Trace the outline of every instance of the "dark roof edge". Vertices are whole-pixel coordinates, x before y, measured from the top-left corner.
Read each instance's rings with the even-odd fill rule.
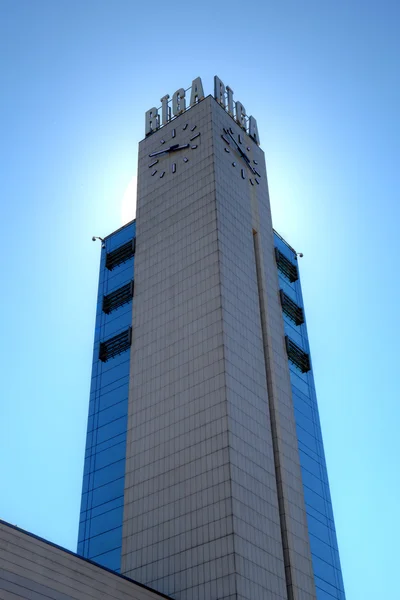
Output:
[[[103,239],[107,239],[130,225],[132,225],[136,220],[136,218],[125,224],[116,230],[104,237],[106,238]]]
[[[297,251],[291,246],[290,245],[274,228],[273,231],[281,241],[283,241],[288,248],[297,256]]]
[[[64,552],[92,565],[102,570],[106,571],[119,578],[121,578],[158,595],[162,598],[169,600],[173,600],[172,597],[166,595],[148,586],[126,576],[118,573],[91,560],[83,557],[71,551],[45,539],[37,535],[27,531],[19,527],[0,519],[0,524],[15,530]]]

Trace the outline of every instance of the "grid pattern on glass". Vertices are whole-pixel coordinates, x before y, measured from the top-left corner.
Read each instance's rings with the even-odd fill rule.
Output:
[[[316,588],[318,600],[345,600],[345,596],[328,480],[318,408],[312,371],[303,374],[294,364],[289,363],[295,417],[309,534]],[[285,332],[304,352],[309,353],[309,347],[306,323],[297,326],[283,311]],[[291,300],[304,310],[300,280],[291,283],[283,272],[278,271],[280,286]],[[294,265],[297,260],[296,252],[275,232],[275,244],[283,255]]]
[[[99,358],[103,363],[127,350],[130,347],[132,339],[132,330],[130,326],[128,329],[113,337],[105,341],[100,343]]]
[[[104,313],[109,314],[113,311],[130,301],[133,296],[134,290],[134,283],[132,280],[131,282],[121,287],[107,295],[103,296],[103,305],[102,309]]]
[[[278,268],[289,280],[291,282],[295,282],[298,278],[298,270],[296,266],[277,248],[275,248],[275,255]]]
[[[297,325],[301,325],[304,321],[304,314],[303,309],[296,304],[289,296],[284,293],[282,289],[280,291],[280,298],[283,312]]]
[[[123,352],[105,363],[98,359],[100,343],[128,329],[132,322],[132,307],[129,301],[108,314],[103,311],[103,298],[131,284],[134,277],[134,256],[116,266],[111,272],[106,267],[106,256],[124,245],[132,247],[132,240],[135,236],[135,221],[123,227],[106,238],[106,249],[102,251],[96,316],[95,337],[86,445],[77,553],[119,573],[120,571],[121,557],[125,470],[130,352]]]
[[[136,237],[134,239],[124,244],[112,251],[107,253],[106,260],[106,268],[111,271],[116,267],[130,259],[135,253],[135,247]]]

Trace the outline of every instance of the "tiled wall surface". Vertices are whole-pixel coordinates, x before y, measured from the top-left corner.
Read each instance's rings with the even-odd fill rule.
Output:
[[[45,599],[62,600],[82,600],[106,598],[117,600],[161,600],[165,597],[134,582],[106,570],[56,546],[0,521],[0,600],[41,600]]]
[[[313,375],[312,370],[304,374],[294,365],[290,363],[290,372],[300,458],[312,558],[318,600],[345,600],[345,596],[342,577],[326,466]],[[285,333],[308,354],[309,347],[306,324],[297,325],[284,314]],[[291,283],[283,273],[279,271],[279,283],[282,290],[299,306],[303,308],[303,303],[300,280]],[[275,233],[275,245],[294,265],[298,264],[296,253]]]
[[[122,569],[124,573],[178,598],[233,598],[235,593],[232,504],[231,498],[220,284],[217,239],[217,224],[209,100],[205,100],[173,122],[141,143],[139,158],[136,261],[135,268],[135,305],[133,313],[134,342],[132,352],[129,410]],[[161,140],[184,145],[199,132],[195,147],[164,156],[156,166],[158,172],[153,177],[150,154],[162,148]],[[172,164],[176,164],[176,173],[172,173]],[[166,175],[158,177],[165,169]]]
[[[133,320],[134,340],[131,359],[122,567],[124,573],[178,599],[239,600],[267,597],[272,600],[291,598],[310,600],[315,597],[306,525],[294,417],[282,401],[291,402],[289,372],[284,347],[283,323],[278,302],[278,282],[273,255],[273,243],[264,160],[260,148],[253,149],[261,168],[261,184],[256,187],[241,177],[221,139],[223,124],[237,128],[228,115],[210,97],[141,143],[139,158],[137,237]],[[276,467],[269,409],[273,400],[274,410],[280,412],[276,434],[282,451],[280,476],[286,493],[279,492],[275,477]],[[270,400],[267,390],[265,356],[265,344],[279,349],[270,368],[276,372]],[[191,144],[190,135],[198,135],[195,148],[149,157],[172,144]],[[258,252],[262,273],[257,275],[253,230],[270,229],[264,237],[260,235]],[[264,311],[266,334],[262,331],[260,314]],[[281,525],[285,528],[286,542],[282,543]],[[268,284],[273,301],[264,293]],[[259,293],[264,294],[264,303],[261,309]],[[267,315],[265,304],[272,303]]]
[[[103,296],[107,295],[134,279],[134,256],[111,270],[106,269],[106,255],[135,237],[136,223],[132,222],[106,238],[106,248],[101,250],[101,259],[92,373],[81,509],[78,542],[78,554],[94,560],[102,565],[119,572],[121,555],[127,421],[129,376],[129,350],[104,362],[99,359],[99,349],[100,343],[120,333],[130,327],[132,318],[132,300],[108,314],[102,311]]]
[[[306,523],[288,368],[284,345],[283,326],[278,294],[278,284],[273,249],[272,227],[264,155],[232,121],[221,108],[214,104],[213,112],[219,245],[221,273],[224,340],[226,368],[232,491],[238,598],[291,598],[314,599],[315,595]],[[229,154],[222,136],[224,127],[232,127],[236,139],[241,135],[243,149],[260,176],[256,180],[243,160],[238,159],[231,141]]]

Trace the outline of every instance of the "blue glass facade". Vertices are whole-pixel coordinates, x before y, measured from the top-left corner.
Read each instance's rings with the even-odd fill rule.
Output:
[[[106,267],[107,255],[122,247],[135,238],[137,224],[133,221],[106,238],[101,258],[90,397],[82,495],[77,553],[115,571],[120,572],[124,491],[130,353],[128,349],[104,361],[99,358],[100,344],[129,329],[132,322],[132,297],[121,305],[104,313],[103,298],[133,281],[134,275],[134,256],[129,257],[110,269]]]
[[[318,600],[345,600],[345,596],[342,577],[332,508],[316,396],[312,370],[304,373],[293,364],[289,363],[301,466],[314,573]],[[283,312],[285,331],[286,335],[305,352],[309,354],[309,347],[306,324],[295,325],[292,319]],[[300,307],[303,308],[300,280],[290,282],[288,277],[280,270],[278,270],[280,286],[284,293]],[[297,254],[275,233],[275,246],[297,268]]]
[[[129,329],[132,323],[132,299],[113,309],[105,312],[103,301],[105,297],[127,285],[134,279],[134,255],[110,269],[106,267],[107,255],[122,247],[135,238],[137,224],[133,221],[106,238],[101,258],[89,411],[78,543],[78,554],[120,573],[121,558],[126,441],[130,359],[130,352],[126,350],[105,361],[99,358],[100,344]],[[304,373],[294,364],[289,362],[302,474],[312,556],[318,600],[345,600],[329,487],[312,370]],[[293,319],[283,313],[285,334],[308,355],[309,347],[306,323],[296,325]],[[287,268],[278,271],[280,288],[298,307],[303,308],[300,280],[290,281]],[[297,268],[297,257],[295,251],[275,232],[274,239],[276,248]]]

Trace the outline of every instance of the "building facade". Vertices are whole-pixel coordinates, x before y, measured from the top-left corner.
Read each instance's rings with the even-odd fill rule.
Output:
[[[129,350],[131,342],[132,306],[134,271],[134,260],[135,222],[131,222],[105,239],[101,260],[96,316],[93,360],[81,506],[77,551],[81,555],[120,573],[124,495],[125,463],[129,378]]]
[[[86,600],[90,598],[111,598],[115,600],[172,600],[172,598],[154,591],[147,587],[115,573],[58,546],[8,523],[0,520],[0,600]]]
[[[259,146],[211,95],[148,136],[139,144],[137,219],[106,238],[102,252],[78,553],[176,599],[230,599],[345,600],[311,366],[296,253],[273,231],[264,156]]]
[[[300,460],[309,535],[315,581],[318,600],[345,599],[344,589],[342,576],[326,465],[312,368],[304,372],[297,362],[291,359],[292,355],[289,348],[289,365]],[[310,353],[296,253],[275,231],[274,239],[275,247],[283,256],[282,262],[277,252],[277,263],[285,333],[298,347],[310,357]],[[288,271],[284,258],[289,260],[296,270]]]

